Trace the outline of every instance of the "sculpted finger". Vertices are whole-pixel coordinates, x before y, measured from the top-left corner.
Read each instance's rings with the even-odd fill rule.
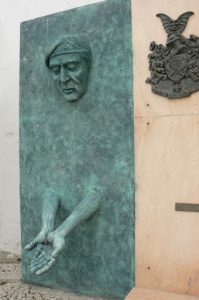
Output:
[[[61,251],[61,249],[57,249],[59,248],[55,249],[52,253],[52,258],[56,258],[59,254]]]
[[[48,271],[54,264],[56,260],[57,259],[52,258],[49,263],[38,271],[36,273],[37,275],[41,275]]]
[[[59,243],[61,244],[57,244],[55,249],[53,251],[51,256],[54,258],[56,258],[62,250],[64,246],[64,243]]]
[[[33,258],[33,260],[37,260],[37,259],[42,257],[46,257],[46,254],[43,248],[40,248],[37,254],[37,256],[36,254]]]
[[[45,261],[42,261],[39,263],[33,266],[31,266],[30,271],[31,269],[31,273],[37,273],[37,271],[38,271],[43,268],[43,267],[47,265],[48,261],[44,260]]]
[[[32,260],[34,260],[41,254],[43,249],[43,245],[39,244],[36,249],[35,253]]]
[[[47,262],[45,258],[44,260],[42,257],[42,259],[35,261],[32,263],[31,263],[30,267],[33,268],[41,264],[43,264],[43,262]]]
[[[47,261],[48,263],[49,259],[48,256],[46,256],[40,255],[39,257],[32,261],[31,262],[31,266],[34,266],[39,264],[44,261]]]
[[[49,258],[51,258],[52,247],[51,249],[48,249],[50,248],[44,245],[42,245],[42,247],[41,251],[40,251],[37,253],[39,254],[34,257],[33,258],[31,262],[31,265],[35,265],[33,264],[37,263],[42,260],[47,259],[49,262]]]
[[[40,254],[39,256],[31,260],[31,265],[32,265],[38,262],[43,259],[44,259],[43,255]]]
[[[36,237],[32,242],[27,245],[26,245],[24,249],[28,251],[32,250],[37,244],[38,242]]]
[[[37,271],[42,267],[38,265],[38,266],[31,267],[30,270],[30,271],[32,274],[37,272]]]

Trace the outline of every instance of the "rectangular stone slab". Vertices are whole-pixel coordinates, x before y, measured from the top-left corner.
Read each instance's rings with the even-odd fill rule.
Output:
[[[83,7],[24,22],[21,25],[20,78],[20,177],[21,199],[22,257],[22,270],[24,282],[75,292],[88,295],[123,299],[134,285],[134,170],[132,68],[131,19],[131,5],[129,0],[108,0],[101,3]],[[41,229],[42,223],[43,192],[48,188],[52,189],[58,193],[61,200],[56,217],[56,228],[64,221],[84,198],[95,182],[99,182],[103,189],[101,197],[101,204],[98,210],[67,235],[65,247],[58,257],[56,262],[48,272],[39,276],[30,272],[30,263],[36,250],[28,251],[24,250],[25,245],[31,242]],[[87,33],[92,53],[92,60],[87,89],[84,95],[77,101],[69,102],[64,99],[62,91],[57,88],[51,72],[45,64],[46,55],[57,41],[65,35]],[[64,91],[68,96],[72,91]],[[55,78],[57,74],[55,69]]]
[[[128,295],[125,299],[126,300],[198,300],[198,297],[191,296],[187,295],[179,294],[168,292],[158,290],[141,288],[134,288]]]

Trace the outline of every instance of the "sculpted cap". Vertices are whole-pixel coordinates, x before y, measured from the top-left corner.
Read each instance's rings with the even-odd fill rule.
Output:
[[[68,35],[64,36],[61,40],[54,45],[46,56],[45,62],[47,67],[49,68],[49,62],[50,58],[61,55],[71,53],[78,53],[82,54],[85,58],[86,59],[90,61],[92,56],[90,46],[87,38],[85,34],[80,34],[82,35]]]

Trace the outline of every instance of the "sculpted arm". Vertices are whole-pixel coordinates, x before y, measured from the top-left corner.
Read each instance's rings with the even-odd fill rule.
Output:
[[[37,245],[45,242],[47,237],[49,233],[50,232],[54,230],[55,223],[55,219],[59,202],[60,201],[58,196],[55,191],[54,191],[50,189],[46,189],[43,196],[42,218],[42,227],[40,232],[34,239],[34,240],[25,247],[25,250],[31,250]]]
[[[91,191],[86,194],[85,197],[60,226],[56,230],[52,231],[48,234],[44,244],[39,247],[36,251],[35,255],[31,263],[31,271],[35,274],[40,275],[48,271],[52,267],[56,260],[59,254],[63,249],[65,245],[65,237],[82,222],[92,215],[100,207],[102,200],[102,192],[98,189],[94,189],[91,193]]]
[[[101,199],[100,195],[101,194],[96,191],[88,194],[79,204],[72,212],[69,216],[54,232],[55,235],[57,235],[61,236],[65,238],[69,233],[83,221],[85,220],[93,214],[99,207],[101,203]]]

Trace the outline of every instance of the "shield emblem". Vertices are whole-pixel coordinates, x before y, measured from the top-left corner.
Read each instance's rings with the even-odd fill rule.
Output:
[[[183,53],[184,54],[178,54],[171,56],[168,57],[165,62],[165,68],[167,76],[172,80],[176,82],[180,81],[185,75],[187,71],[188,67],[188,63],[187,65],[188,59],[187,54]]]

